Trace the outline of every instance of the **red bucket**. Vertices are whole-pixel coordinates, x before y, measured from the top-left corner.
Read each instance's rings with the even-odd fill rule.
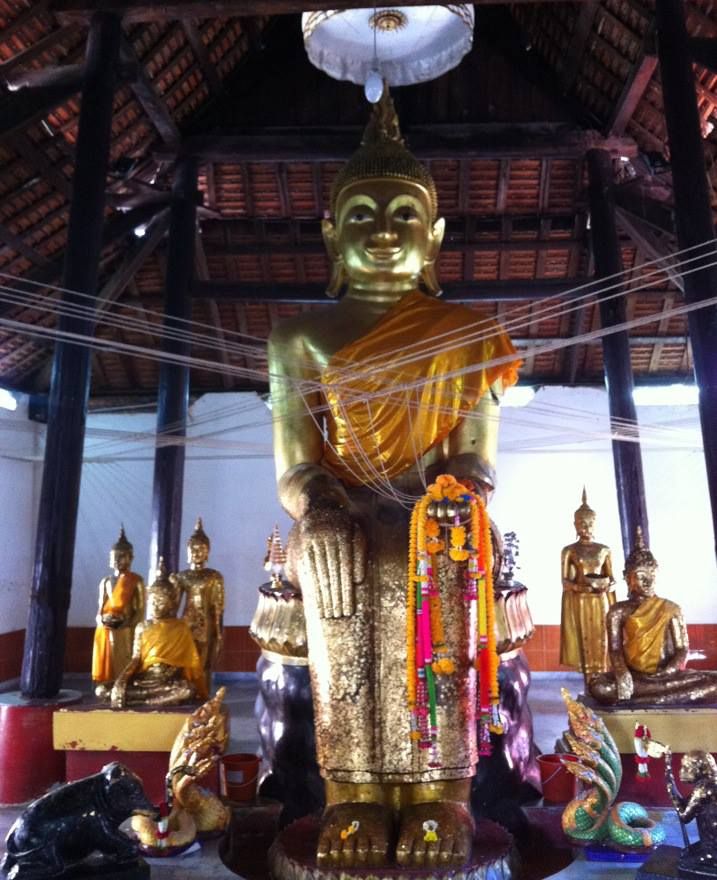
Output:
[[[222,763],[227,796],[230,801],[239,802],[248,802],[255,799],[261,758],[254,754],[247,753],[227,754],[222,759]]]
[[[566,803],[576,797],[576,777],[564,766],[563,762],[577,762],[577,756],[570,754],[540,754],[537,759],[540,771],[543,795],[543,800],[548,803]]]

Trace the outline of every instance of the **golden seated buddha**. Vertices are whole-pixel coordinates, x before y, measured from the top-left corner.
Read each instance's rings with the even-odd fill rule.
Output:
[[[148,619],[136,628],[132,656],[111,687],[98,688],[96,692],[98,697],[110,700],[113,710],[135,705],[158,706],[176,705],[207,697],[204,671],[187,622],[176,617],[179,604],[179,593],[168,577],[164,563],[160,558],[155,580],[148,589]]]
[[[411,715],[406,696],[408,542],[410,507],[439,473],[450,473],[486,496],[493,489],[498,405],[493,389],[515,381],[516,353],[501,329],[463,306],[439,302],[435,266],[444,230],[432,177],[403,145],[391,99],[385,94],[366,130],[362,145],[340,172],[333,189],[331,222],[325,219],[322,232],[333,264],[329,293],[336,296],[346,282],[346,294],[332,309],[305,313],[276,327],[269,341],[269,363],[279,499],[295,523],[288,540],[286,577],[302,591],[306,618],[319,766],[327,784],[317,855],[320,864],[377,865],[388,863],[390,841],[397,839],[397,862],[410,866],[462,864],[469,855],[474,830],[467,799],[476,764],[476,673],[471,659],[475,639],[456,573],[444,578],[446,642],[455,646],[457,670],[439,697],[439,767],[410,739]]]
[[[680,705],[717,702],[717,671],[686,670],[688,650],[687,628],[680,606],[655,595],[655,575],[657,563],[651,551],[645,546],[642,531],[638,526],[634,548],[626,561],[624,574],[628,587],[628,599],[616,603],[609,611],[606,622],[609,654],[613,671],[593,677],[589,683],[589,691],[596,700],[610,704],[616,703]]]

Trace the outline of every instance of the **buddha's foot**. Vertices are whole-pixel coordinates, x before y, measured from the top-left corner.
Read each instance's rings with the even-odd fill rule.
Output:
[[[391,811],[381,804],[367,803],[344,803],[327,806],[323,814],[317,850],[317,861],[319,865],[339,865],[350,867],[367,865],[378,866],[386,864],[393,823]]]
[[[471,852],[474,830],[474,824],[467,805],[453,802],[418,803],[407,807],[401,812],[401,821],[396,856],[399,865],[415,867],[444,865],[460,866],[466,862]]]

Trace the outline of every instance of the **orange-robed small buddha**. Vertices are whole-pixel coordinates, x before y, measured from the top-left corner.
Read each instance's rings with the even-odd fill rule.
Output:
[[[113,575],[103,578],[99,586],[99,600],[92,660],[92,680],[96,685],[111,684],[128,663],[131,656],[135,627],[143,620],[145,612],[145,586],[141,576],[130,570],[133,559],[133,546],[128,540],[122,526],[120,534],[110,553],[110,565],[113,569]]]
[[[301,588],[306,616],[319,768],[326,781],[327,806],[322,819],[317,855],[320,864],[386,864],[394,838],[398,863],[414,866],[464,863],[469,853],[474,829],[467,800],[477,760],[476,721],[475,628],[460,598],[459,573],[447,571],[440,585],[446,643],[453,645],[456,670],[443,690],[438,710],[440,767],[411,740],[411,712],[407,703],[407,564],[410,508],[439,473],[470,481],[485,498],[493,488],[499,391],[516,380],[516,351],[500,328],[465,307],[439,301],[435,269],[445,225],[437,215],[436,188],[429,173],[404,146],[391,100],[385,94],[366,130],[361,147],[340,172],[333,188],[332,219],[323,222],[323,235],[333,265],[329,294],[347,290],[334,308],[302,314],[277,326],[269,341],[269,363],[278,487],[280,502],[295,521],[287,546],[287,577]]]

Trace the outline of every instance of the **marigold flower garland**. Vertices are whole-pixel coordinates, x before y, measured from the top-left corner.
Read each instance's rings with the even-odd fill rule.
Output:
[[[481,754],[490,754],[490,732],[502,733],[499,711],[498,658],[496,651],[490,522],[483,500],[468,487],[449,475],[441,475],[428,487],[426,495],[416,503],[412,514],[410,528],[407,606],[407,696],[411,717],[411,738],[423,749],[431,749],[430,765],[439,767],[436,676],[453,674],[456,666],[446,647],[438,584],[434,574],[437,568],[435,557],[445,551],[448,542],[441,538],[441,528],[450,532],[449,558],[464,568],[464,602],[478,602],[478,650],[475,664],[479,677],[479,737]],[[429,515],[429,507],[441,515],[436,517]]]

